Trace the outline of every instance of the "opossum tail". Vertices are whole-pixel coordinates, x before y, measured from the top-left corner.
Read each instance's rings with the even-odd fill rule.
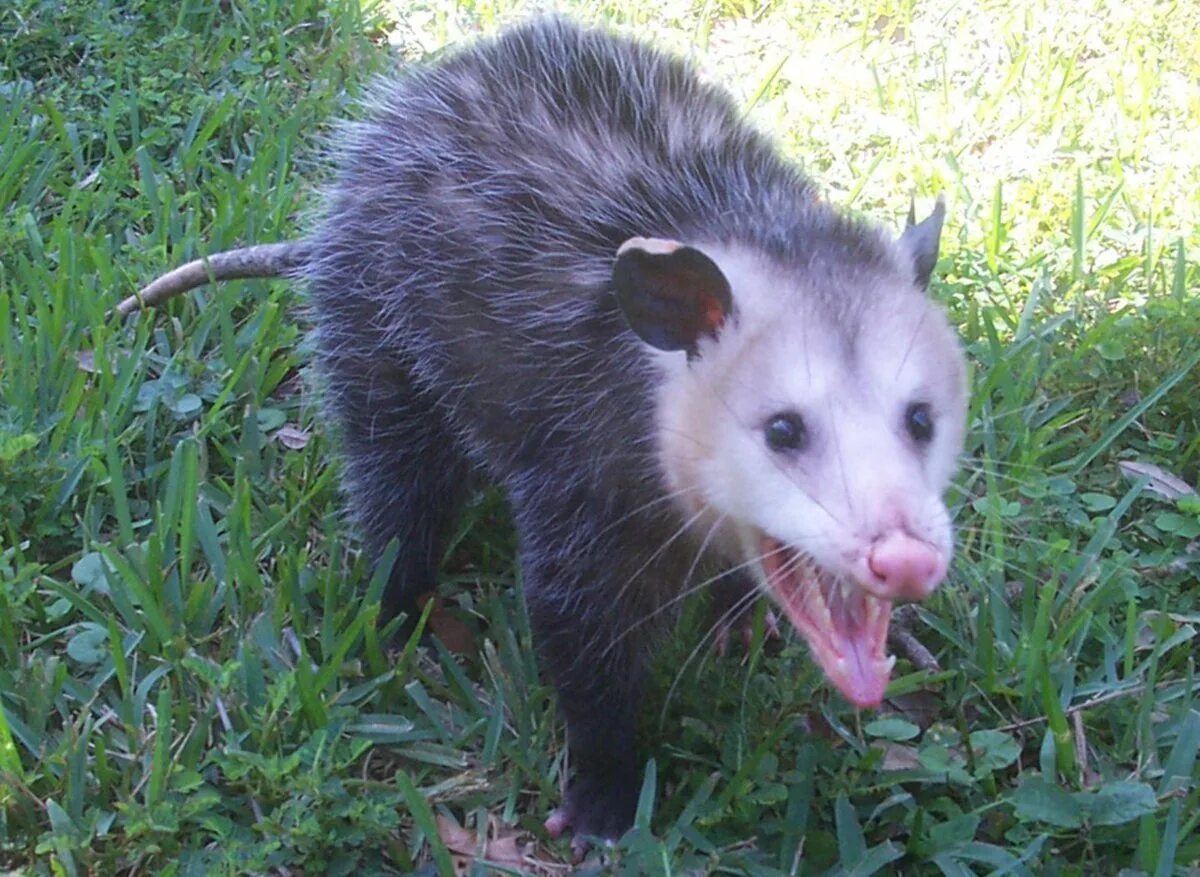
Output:
[[[289,276],[298,268],[305,264],[309,255],[309,248],[305,242],[290,241],[281,243],[258,245],[216,253],[185,264],[159,277],[133,295],[121,301],[113,311],[120,316],[125,316],[147,307],[157,306],[178,295],[211,282],[238,279]]]

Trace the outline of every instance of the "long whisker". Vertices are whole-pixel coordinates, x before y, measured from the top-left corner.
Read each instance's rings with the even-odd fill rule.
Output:
[[[691,493],[697,492],[703,489],[698,485],[684,487],[658,496],[628,511],[621,516],[607,523],[602,530],[597,531],[597,536],[604,536],[636,516],[651,509],[671,502]]]
[[[760,596],[758,589],[752,589],[732,604],[728,609],[715,619],[708,629],[692,649],[675,674],[673,680],[663,701],[663,706],[660,712],[660,725],[665,719],[667,710],[679,685],[691,664],[711,640],[715,641],[715,637],[721,628],[730,619],[736,617]]]
[[[691,596],[707,588],[724,578],[760,563],[769,555],[787,550],[785,546],[780,547],[764,554],[753,557],[734,566],[726,568],[714,575],[684,589],[646,614],[635,620],[615,637],[603,654],[606,655],[622,639],[630,634],[639,627],[650,622],[663,613],[669,611]],[[750,593],[757,593],[757,589],[752,589]]]
[[[687,519],[651,554],[640,565],[629,577],[619,590],[612,603],[617,606],[622,606],[629,589],[648,568],[676,541],[686,532],[708,511],[707,507],[703,507]],[[620,639],[619,637],[612,640],[600,655],[601,659],[607,657]],[[591,653],[591,648],[580,649],[580,658]],[[603,632],[602,626],[598,626],[595,636],[601,636]]]

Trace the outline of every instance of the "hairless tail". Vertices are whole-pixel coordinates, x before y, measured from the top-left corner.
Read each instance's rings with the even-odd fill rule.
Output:
[[[258,245],[211,254],[178,267],[154,280],[135,294],[121,301],[114,310],[119,316],[125,316],[147,307],[156,306],[176,296],[210,282],[238,279],[288,276],[305,262],[308,255],[308,247],[302,242],[292,242]]]

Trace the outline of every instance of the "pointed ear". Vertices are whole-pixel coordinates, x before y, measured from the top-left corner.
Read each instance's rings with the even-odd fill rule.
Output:
[[[733,309],[729,283],[716,264],[701,251],[664,239],[631,238],[619,248],[613,270],[613,286],[619,307],[632,330],[644,341],[654,347],[665,351],[685,350],[694,355],[701,336],[715,336]]]
[[[932,213],[918,224],[915,220],[915,198],[910,204],[910,209],[905,229],[899,239],[900,246],[908,255],[912,263],[915,283],[922,289],[927,288],[938,257],[940,237],[945,214],[944,196],[939,195]]]

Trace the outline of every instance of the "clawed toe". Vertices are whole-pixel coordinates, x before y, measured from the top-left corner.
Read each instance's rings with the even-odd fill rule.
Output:
[[[544,822],[544,828],[551,838],[557,840],[570,826],[570,819],[562,808],[555,808]]]
[[[544,822],[544,827],[550,838],[557,839],[569,831],[573,834],[571,845],[573,861],[578,864],[597,841],[612,845],[632,824],[634,800],[629,790],[620,784],[611,785],[595,781],[577,780],[568,791],[563,803],[552,811]]]

